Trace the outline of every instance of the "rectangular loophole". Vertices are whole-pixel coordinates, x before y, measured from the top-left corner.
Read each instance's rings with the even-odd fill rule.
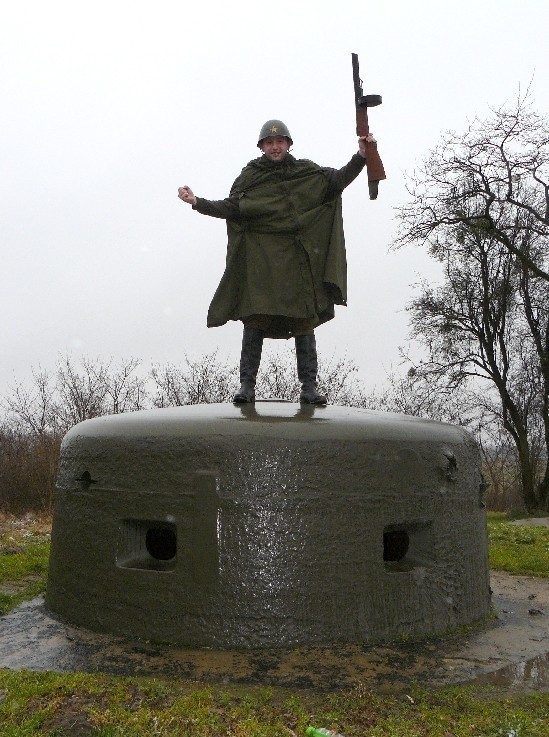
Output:
[[[153,571],[170,571],[175,569],[177,558],[177,525],[165,521],[145,520],[124,520],[120,523],[116,554],[116,565],[120,567]]]
[[[432,528],[432,521],[419,522],[415,521],[388,525],[384,528],[383,537],[383,559],[386,570],[394,572],[408,571],[418,567],[427,567],[435,564]]]

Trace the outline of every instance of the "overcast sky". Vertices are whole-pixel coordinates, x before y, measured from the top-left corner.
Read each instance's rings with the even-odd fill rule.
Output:
[[[284,119],[292,134],[295,155],[327,166],[342,167],[356,150],[351,52],[358,52],[365,93],[381,93],[384,105],[371,111],[370,126],[377,139],[388,177],[376,202],[368,201],[366,176],[359,177],[344,193],[344,215],[349,271],[349,307],[337,309],[336,319],[316,331],[321,354],[345,354],[357,363],[367,388],[381,387],[387,371],[398,366],[398,346],[407,343],[408,323],[404,308],[420,275],[435,278],[438,270],[419,249],[387,252],[395,230],[394,211],[405,199],[404,172],[411,172],[447,129],[463,130],[469,121],[514,98],[531,83],[536,109],[544,114],[549,104],[548,0],[464,0],[457,2],[394,0],[187,2],[177,0],[40,1],[10,0],[0,12],[0,245],[2,254],[0,395],[15,379],[26,380],[32,367],[54,368],[59,355],[142,359],[145,365],[175,363],[219,348],[220,356],[238,360],[242,325],[206,329],[206,312],[224,267],[226,236],[224,221],[199,216],[177,198],[177,187],[188,183],[199,196],[222,199],[245,163],[259,154],[255,146],[262,122],[273,117]],[[286,344],[272,341],[268,347],[276,351]]]

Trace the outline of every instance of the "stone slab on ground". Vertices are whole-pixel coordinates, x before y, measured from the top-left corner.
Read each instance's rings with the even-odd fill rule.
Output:
[[[520,526],[542,526],[549,527],[549,517],[544,517],[542,518],[527,518],[516,520],[509,522],[509,524]]]

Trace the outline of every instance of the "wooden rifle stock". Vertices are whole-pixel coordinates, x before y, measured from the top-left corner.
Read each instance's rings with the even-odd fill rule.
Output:
[[[356,114],[356,132],[359,137],[363,137],[369,135],[368,111],[368,107],[373,107],[381,104],[382,100],[381,95],[363,95],[362,81],[359,75],[359,68],[358,55],[353,52],[352,59]],[[369,195],[371,200],[376,199],[378,194],[378,183],[386,177],[382,161],[377,150],[377,143],[373,142],[366,142],[366,165],[368,177]]]

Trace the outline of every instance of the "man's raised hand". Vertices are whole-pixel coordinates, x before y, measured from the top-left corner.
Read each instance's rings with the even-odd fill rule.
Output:
[[[178,197],[183,201],[194,206],[196,205],[197,199],[191,189],[186,185],[178,188]]]

